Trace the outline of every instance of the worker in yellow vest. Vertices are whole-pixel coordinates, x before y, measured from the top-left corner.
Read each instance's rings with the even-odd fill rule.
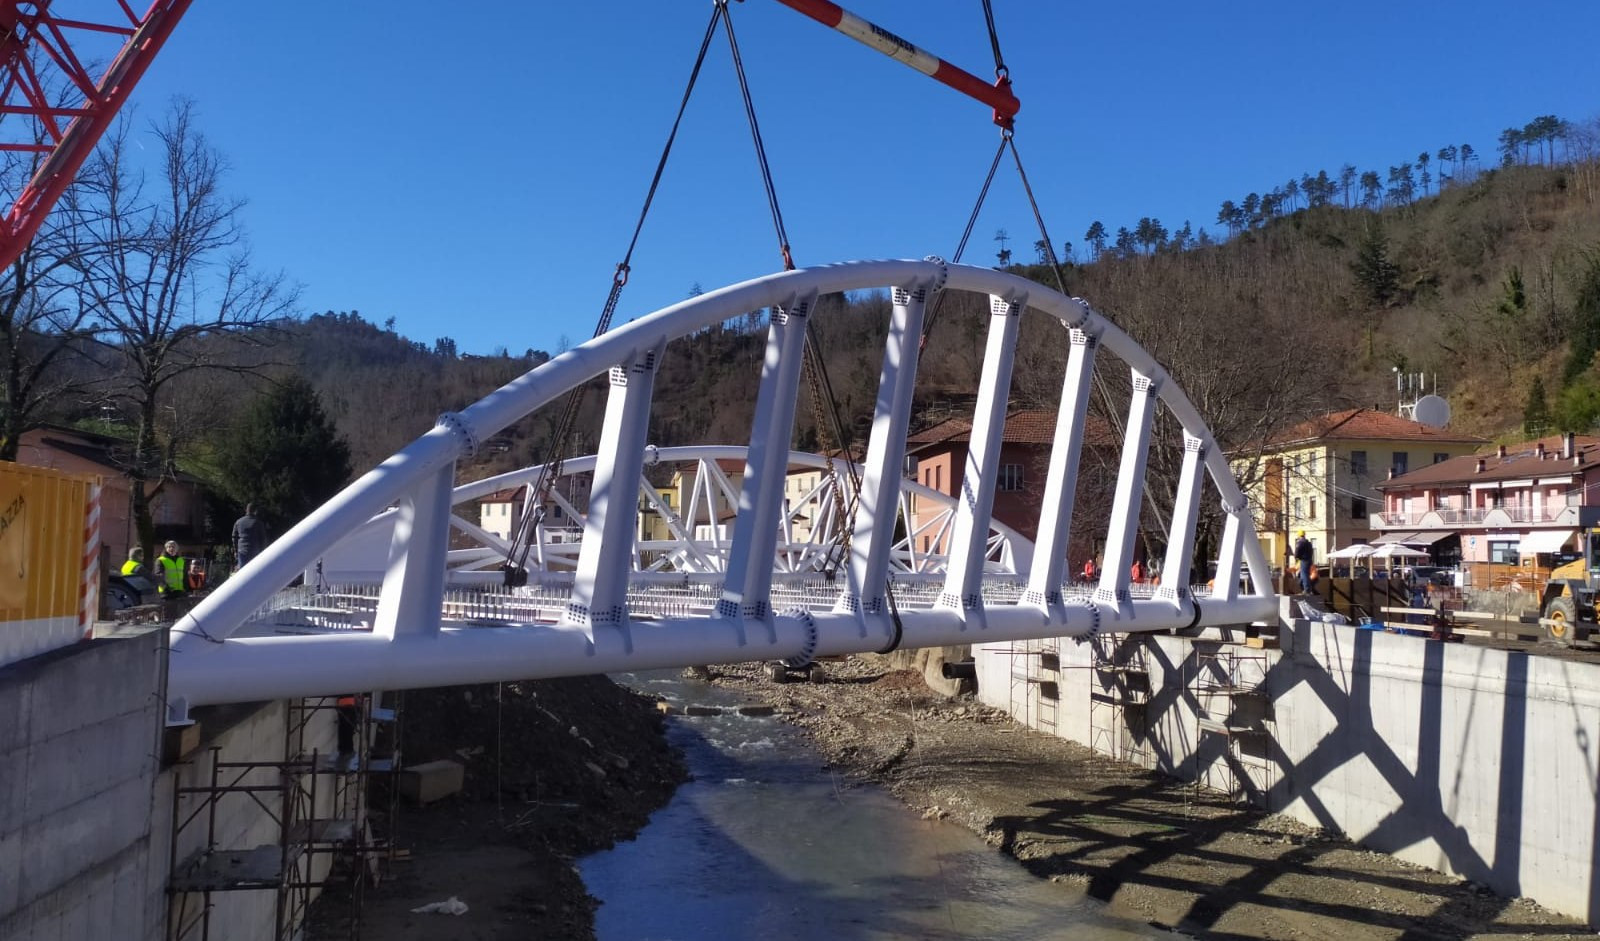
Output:
[[[129,549],[128,557],[121,569],[120,573],[124,576],[145,574],[145,553],[143,547],[135,546]]]
[[[165,543],[163,552],[156,560],[159,571],[158,590],[168,609],[168,613],[174,615],[180,612],[182,602],[186,595],[188,585],[185,559],[179,556],[179,545],[174,541],[169,540]]]

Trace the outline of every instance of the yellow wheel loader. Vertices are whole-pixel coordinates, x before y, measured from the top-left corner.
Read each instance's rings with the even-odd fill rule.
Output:
[[[1582,557],[1553,570],[1542,592],[1540,602],[1540,621],[1545,630],[1545,640],[1569,646],[1587,641],[1593,633],[1600,631],[1596,613],[1596,597],[1600,584],[1600,527],[1586,529],[1580,533]]]

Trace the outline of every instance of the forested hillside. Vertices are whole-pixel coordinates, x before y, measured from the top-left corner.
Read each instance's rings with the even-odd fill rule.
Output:
[[[1468,145],[1451,145],[1390,169],[1386,185],[1375,171],[1318,172],[1220,206],[1221,241],[1186,223],[1173,235],[1153,217],[1111,236],[1099,221],[1084,234],[1089,250],[1063,264],[1007,267],[1087,300],[1152,351],[1199,408],[1224,447],[1241,447],[1280,425],[1353,404],[1393,408],[1395,370],[1432,373],[1455,408],[1454,428],[1493,437],[1553,429],[1588,430],[1600,415],[1600,208],[1600,121],[1574,125],[1547,116],[1501,136],[1501,166],[1480,170]],[[88,425],[131,440],[129,465],[147,481],[178,466],[217,480],[218,490],[240,500],[251,484],[229,478],[223,454],[242,435],[267,435],[252,404],[266,395],[287,396],[278,409],[303,414],[296,379],[304,379],[331,428],[350,445],[349,471],[360,474],[430,428],[439,413],[460,408],[550,358],[544,350],[466,356],[449,337],[414,341],[354,311],[289,317],[295,297],[282,279],[230,267],[242,290],[214,312],[181,299],[153,312],[140,285],[72,307],[58,299],[83,295],[81,239],[104,214],[89,213],[45,230],[14,273],[25,286],[0,313],[12,362],[0,447],[43,420]],[[766,311],[753,311],[669,344],[656,385],[651,437],[658,445],[747,442],[765,339]],[[812,323],[850,444],[862,446],[874,400],[889,306],[882,294],[822,297]],[[987,299],[951,294],[935,301],[919,375],[917,426],[964,413],[977,389],[987,318]],[[460,475],[473,479],[551,456],[593,452],[605,399],[605,377],[596,377],[569,442],[549,441],[558,407],[549,407],[490,439]],[[1025,317],[1012,391],[1014,407],[1055,407],[1068,340],[1059,325]],[[1104,362],[1096,405],[1114,422],[1125,403],[1128,375]],[[801,404],[795,443],[810,450],[842,444],[820,428],[821,403]],[[111,264],[131,250],[158,244],[105,241],[97,251]],[[186,216],[164,217],[159,201],[141,209],[153,226],[181,226]],[[210,153],[202,138],[191,132],[168,147],[201,156]],[[230,250],[238,235],[228,228],[204,247],[210,258]],[[108,157],[88,170],[90,181],[112,179],[118,166]],[[179,264],[184,279],[199,267],[184,258],[159,258],[152,270]],[[174,194],[212,193],[169,178]],[[678,298],[629,299],[661,307]],[[168,119],[183,129],[188,115],[180,109]],[[238,206],[211,207],[225,221]],[[54,308],[34,303],[48,288]]]

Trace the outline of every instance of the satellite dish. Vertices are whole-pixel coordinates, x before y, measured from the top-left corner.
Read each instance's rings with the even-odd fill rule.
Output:
[[[1443,397],[1433,394],[1429,394],[1418,399],[1414,406],[1413,415],[1415,421],[1427,426],[1437,428],[1443,427],[1448,424],[1451,416],[1451,408]]]

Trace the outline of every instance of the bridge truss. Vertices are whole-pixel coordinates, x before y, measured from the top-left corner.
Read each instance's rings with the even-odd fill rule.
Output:
[[[168,680],[174,719],[203,704],[755,660],[782,660],[798,667],[818,656],[891,649],[1259,622],[1276,617],[1276,599],[1244,497],[1197,410],[1148,353],[1087,304],[1011,274],[930,259],[849,263],[782,272],[698,296],[612,329],[532,370],[460,412],[442,415],[434,428],[319,508],[175,624]],[[687,562],[694,539],[674,539],[686,560],[672,573],[642,565],[636,520],[650,450],[646,438],[655,371],[666,342],[763,307],[772,310],[755,414],[731,534],[711,558]],[[792,431],[807,319],[821,293],[890,288],[893,308],[849,548],[832,583],[793,564],[807,555],[782,541]],[[598,453],[583,468],[591,479],[581,538],[560,565],[546,555],[545,576],[570,567],[570,575],[518,589],[483,591],[485,554],[450,553],[451,531],[476,527],[451,512],[457,502],[515,482],[506,478],[455,488],[456,463],[486,438],[601,373],[611,384]],[[938,563],[921,566],[935,589],[916,593],[893,587],[915,569],[897,542],[905,445],[926,303],[941,289],[974,292],[991,298],[985,357],[963,478]],[[1014,574],[998,572],[991,516],[1020,317],[1028,310],[1060,320],[1070,349],[1035,544],[1028,554],[1010,553]],[[1099,582],[1088,592],[1069,591],[1065,559],[1095,360],[1108,352],[1130,368],[1132,390]],[[1183,427],[1183,451],[1160,588],[1147,594],[1129,583],[1157,407]],[[284,585],[320,566],[322,577],[365,571],[367,617],[311,619],[294,635],[256,629]],[[1194,590],[1196,527],[1207,477],[1225,518],[1212,589]],[[668,581],[685,577],[697,592],[678,603],[661,603]]]

